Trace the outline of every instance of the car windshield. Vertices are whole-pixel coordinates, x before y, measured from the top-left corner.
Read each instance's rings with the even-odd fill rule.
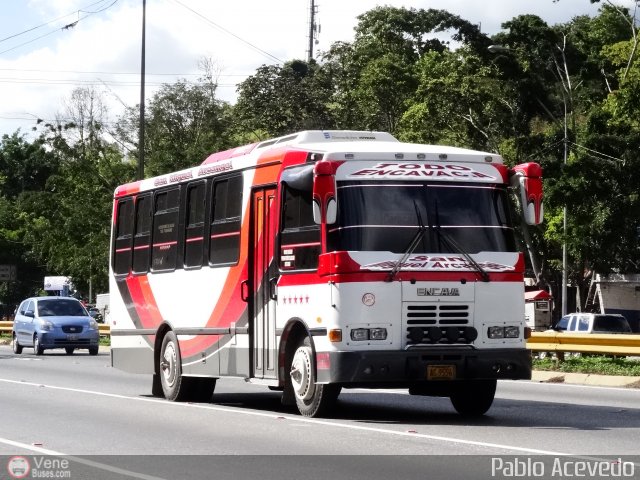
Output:
[[[569,316],[564,316],[566,317],[563,317],[558,321],[554,327],[554,329],[559,330],[563,330],[561,331],[567,330],[570,318]]]
[[[626,319],[621,317],[615,316],[599,316],[594,318],[593,331],[606,332],[625,333],[631,331],[630,327]]]
[[[51,316],[87,316],[86,312],[80,303],[74,300],[59,299],[59,300],[38,301],[38,314],[40,317]]]
[[[337,223],[329,229],[328,241],[330,250],[377,251],[404,252],[422,222],[428,229],[414,250],[415,253],[459,253],[447,242],[443,241],[443,233],[468,254],[482,251],[505,252],[516,251],[514,232],[511,223],[506,190],[503,186],[468,184],[453,184],[418,182],[340,182],[337,189],[339,210]]]

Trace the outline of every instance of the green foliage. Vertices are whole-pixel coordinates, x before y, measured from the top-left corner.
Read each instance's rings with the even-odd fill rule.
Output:
[[[234,117],[240,129],[247,132],[265,132],[272,137],[285,135],[296,131],[308,129],[333,129],[335,125],[329,104],[332,88],[329,76],[314,62],[308,63],[295,60],[282,66],[261,66],[255,74],[240,84],[238,88],[239,95],[234,110]]]
[[[627,376],[640,376],[640,362],[622,357],[598,356],[569,356],[566,354],[565,360],[560,362],[552,358],[536,359],[533,360],[533,367],[536,370],[553,371],[568,373],[578,373]]]

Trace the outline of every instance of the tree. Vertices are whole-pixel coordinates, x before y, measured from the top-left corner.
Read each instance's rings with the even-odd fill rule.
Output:
[[[180,80],[172,84],[164,84],[151,100],[146,108],[145,129],[145,172],[147,176],[154,176],[190,167],[198,164],[211,153],[231,147],[231,109],[228,104],[216,98],[217,83],[211,62],[203,60],[204,76],[196,82]],[[138,148],[139,106],[128,109],[127,113],[118,121],[116,137],[122,145],[126,145],[130,158],[138,158]]]
[[[102,131],[104,108],[94,108],[102,103],[96,92],[79,89],[73,92],[67,113],[72,122],[47,125],[38,142],[47,144],[59,167],[49,175],[42,190],[23,195],[19,203],[20,217],[24,230],[23,240],[33,254],[47,269],[48,274],[69,276],[78,289],[86,296],[91,287],[96,290],[106,290],[108,280],[108,258],[113,192],[117,185],[131,181],[134,173],[134,165],[124,160],[119,148],[103,139]]]
[[[314,60],[309,63],[299,60],[294,60],[282,66],[260,66],[255,75],[249,77],[238,86],[238,99],[233,111],[240,130],[254,133],[258,139],[285,135],[299,130],[316,129],[332,129],[336,127],[336,123],[331,112],[329,104],[333,85],[329,76]]]
[[[17,282],[0,283],[0,301],[11,305],[36,292],[43,287],[43,278],[46,272],[43,264],[25,240],[27,226],[21,221],[25,205],[42,200],[48,178],[59,170],[59,162],[55,155],[45,147],[42,141],[27,142],[23,136],[17,132],[12,135],[4,135],[0,141],[0,264],[17,265]]]

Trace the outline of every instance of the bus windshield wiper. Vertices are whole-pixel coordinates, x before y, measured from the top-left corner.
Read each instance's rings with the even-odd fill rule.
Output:
[[[400,270],[402,265],[413,252],[424,236],[427,229],[424,224],[419,209],[414,199],[414,204],[418,225],[418,230],[413,237],[401,258],[397,261],[385,280],[387,282],[391,282]]]
[[[439,221],[437,202],[436,203],[436,225],[429,225],[429,228],[434,230],[438,234],[440,238],[448,247],[464,257],[467,261],[480,275],[483,282],[489,282],[490,280],[489,274],[472,258],[470,254],[465,251],[452,237],[441,228]]]

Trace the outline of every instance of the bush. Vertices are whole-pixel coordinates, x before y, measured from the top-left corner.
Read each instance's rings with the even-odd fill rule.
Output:
[[[533,366],[534,370],[538,370],[555,371],[567,373],[580,373],[610,375],[629,376],[640,376],[640,361],[623,357],[615,357],[598,355],[580,356],[570,356],[565,353],[565,361],[559,361],[553,358],[533,359]]]

